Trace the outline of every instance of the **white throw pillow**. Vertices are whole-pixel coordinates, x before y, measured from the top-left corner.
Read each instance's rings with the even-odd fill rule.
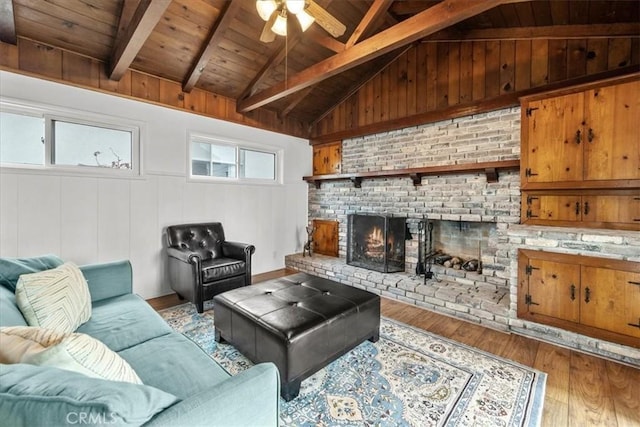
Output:
[[[67,334],[48,329],[24,326],[0,328],[0,364],[24,363],[41,366],[49,366],[81,373],[90,377],[140,384],[142,382],[131,366],[127,362],[101,342],[88,335],[80,333],[73,333]]]
[[[87,283],[81,271],[75,264],[67,262],[59,267],[41,272],[21,275],[18,280],[16,287],[16,302],[26,320],[28,325],[42,327],[55,330],[64,333],[74,332],[79,326],[89,320],[91,316],[91,298]]]

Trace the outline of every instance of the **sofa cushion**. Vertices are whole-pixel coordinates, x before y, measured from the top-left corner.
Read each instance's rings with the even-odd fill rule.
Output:
[[[215,281],[240,275],[245,274],[246,269],[244,261],[240,261],[236,259],[224,258],[216,258],[202,262],[202,268],[203,282],[206,283],[211,281]]]
[[[171,333],[172,329],[165,322],[142,298],[133,294],[128,294],[99,301],[93,303],[91,319],[77,329],[77,332],[88,334],[101,341],[111,349],[117,352],[159,336]]]
[[[0,258],[0,285],[14,292],[15,292],[17,282],[20,275],[39,272],[57,267],[63,264],[63,260],[53,255],[44,255],[39,257],[25,258]]]
[[[72,263],[66,263],[58,267],[41,272],[21,275],[16,286],[16,301],[27,322],[31,326],[37,326],[56,330],[65,333],[72,333],[83,323],[90,319],[91,313],[91,298],[86,280],[78,267]]]
[[[141,384],[142,382],[130,365],[116,353],[94,338],[84,334],[77,333],[65,334],[49,329],[34,327],[17,326],[0,328],[0,363],[24,363],[42,366],[50,366],[62,369],[81,373],[90,377]]]
[[[229,374],[206,354],[199,346],[183,335],[173,332],[173,333],[156,338],[120,352],[119,353],[134,369],[145,384],[153,386],[173,394],[182,400],[229,378]]]
[[[14,292],[0,285],[0,326],[26,326],[27,323],[19,309],[16,302]]]
[[[178,401],[173,395],[149,386],[91,378],[75,372],[66,371],[55,368],[20,364],[14,365],[0,365],[0,413],[3,425],[22,426],[81,425],[79,417],[83,415],[86,425],[88,420],[93,420],[92,425],[141,425],[158,413]]]

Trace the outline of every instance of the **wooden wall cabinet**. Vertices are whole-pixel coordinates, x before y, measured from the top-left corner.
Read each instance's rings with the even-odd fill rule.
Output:
[[[522,99],[521,174],[523,189],[546,188],[581,188],[633,186],[637,187],[640,183],[640,133],[637,128],[640,115],[640,80],[630,81],[626,78],[622,83],[603,82],[601,87],[576,88],[576,93],[558,95],[548,94],[544,98],[540,95]]]
[[[640,192],[635,190],[598,190],[558,191],[548,190],[550,191],[522,191],[521,213],[522,223],[532,225],[551,225],[577,227],[608,228],[640,231]]]
[[[640,133],[637,129],[640,116],[640,73],[625,77],[608,80],[521,99],[521,177],[522,203],[521,222],[534,225],[547,225],[640,230]]]
[[[518,300],[517,305],[518,317],[580,333],[589,336],[640,348],[640,263],[625,261],[520,249],[519,253],[518,286]]]
[[[328,143],[327,144],[315,145],[313,149],[313,175],[338,174],[341,172],[342,158],[342,144],[340,140],[336,142]]]

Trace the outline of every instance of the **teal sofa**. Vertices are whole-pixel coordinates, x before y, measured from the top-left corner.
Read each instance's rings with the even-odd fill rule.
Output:
[[[164,426],[277,426],[279,414],[279,375],[276,367],[269,363],[257,365],[235,376],[229,374],[198,346],[183,335],[172,330],[162,318],[140,297],[132,293],[132,270],[128,260],[80,267],[89,285],[92,302],[92,317],[76,331],[87,334],[101,341],[127,361],[142,380],[144,386],[92,378],[70,371],[24,364],[0,365],[0,424],[10,426],[46,426],[90,424]],[[16,259],[0,259],[0,326],[26,326],[26,322],[16,304],[14,293],[15,285],[22,267],[14,268]],[[55,256],[18,260],[32,270],[52,268],[63,262]]]

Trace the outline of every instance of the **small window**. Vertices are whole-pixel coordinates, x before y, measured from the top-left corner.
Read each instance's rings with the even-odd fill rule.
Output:
[[[23,114],[19,114],[5,111],[0,111],[0,163],[4,164],[21,165],[44,165],[45,159],[45,119],[41,115],[40,117]]]
[[[240,148],[239,153],[240,151],[240,160],[239,164],[240,168],[240,174],[241,178],[271,180],[275,180],[275,164],[276,157],[275,153],[258,151]]]
[[[229,178],[236,178],[236,149],[232,146],[200,142],[192,142],[192,175]]]
[[[73,117],[74,111],[66,112],[64,117],[43,108],[18,105],[2,102],[0,106],[0,165],[12,167],[25,167],[47,169],[82,170],[113,174],[139,174],[140,131],[138,126],[123,124],[117,118],[110,122],[87,120],[88,114],[79,112],[77,117]]]
[[[190,158],[191,176],[266,182],[277,182],[278,151],[274,151],[251,148],[238,144],[207,137],[190,135]]]
[[[132,132],[89,125],[66,122],[58,120],[53,120],[53,156],[52,163],[56,165],[77,166],[119,169],[132,169]]]

